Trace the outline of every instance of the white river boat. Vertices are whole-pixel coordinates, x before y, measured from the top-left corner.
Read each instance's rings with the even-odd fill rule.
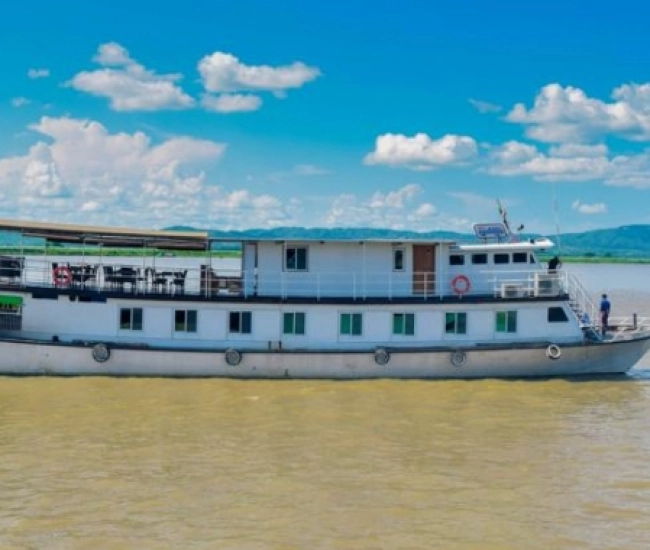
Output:
[[[18,234],[13,253],[0,256],[0,375],[94,375],[303,379],[538,377],[625,373],[650,349],[650,320],[635,315],[625,319],[611,319],[608,329],[584,321],[584,313],[597,320],[597,309],[576,277],[562,269],[550,271],[538,261],[538,254],[554,247],[550,239],[514,240],[503,224],[478,224],[476,243],[462,244],[446,239],[381,240],[215,239],[201,231],[152,231],[7,220],[0,220],[0,230]],[[222,247],[237,247],[236,269],[225,269],[215,258]],[[137,249],[135,255],[117,259],[105,253],[111,247]],[[62,247],[74,243],[82,253],[74,259],[60,255]],[[35,255],[31,244],[36,236],[44,242],[43,253]]]

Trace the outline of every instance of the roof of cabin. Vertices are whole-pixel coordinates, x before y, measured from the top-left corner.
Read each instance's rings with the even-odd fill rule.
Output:
[[[384,239],[380,238],[358,239],[286,238],[234,237],[213,237],[206,231],[151,230],[42,222],[19,220],[0,219],[0,231],[16,231],[27,237],[35,237],[42,238],[51,243],[68,243],[84,245],[101,245],[120,247],[147,247],[164,249],[207,250],[212,242],[251,243],[301,244],[322,244],[326,243],[341,244],[382,244],[386,245],[423,244],[443,244],[452,245],[452,249],[466,252],[479,251],[512,250],[537,250],[553,247],[554,243],[545,237],[517,242],[480,242],[469,244],[458,244],[456,240],[426,238]]]
[[[20,232],[23,236],[42,238],[51,243],[73,243],[93,245],[100,244],[119,247],[141,247],[146,246],[154,248],[173,249],[206,250],[209,244],[209,236],[207,232],[201,231],[184,231],[148,230],[69,224],[0,219],[0,230]]]

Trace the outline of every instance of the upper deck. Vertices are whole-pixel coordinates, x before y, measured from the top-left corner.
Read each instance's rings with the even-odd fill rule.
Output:
[[[148,296],[200,297],[210,299],[396,300],[471,299],[483,298],[504,299],[545,298],[564,295],[570,287],[565,274],[547,273],[536,257],[536,252],[554,246],[547,238],[517,242],[487,242],[472,244],[459,244],[448,239],[372,240],[278,240],[238,239],[242,252],[235,264],[225,267],[211,257],[213,244],[225,239],[211,239],[206,232],[151,231],[0,220],[0,230],[16,231],[23,237],[39,237],[45,240],[44,255],[25,258],[23,254],[0,257],[0,285],[52,289],[60,293],[117,294]],[[102,255],[103,247],[141,248],[143,255],[118,259]],[[152,249],[202,252],[201,258],[158,258],[150,253]],[[82,256],[73,259],[55,255],[61,243],[74,243],[82,246]]]

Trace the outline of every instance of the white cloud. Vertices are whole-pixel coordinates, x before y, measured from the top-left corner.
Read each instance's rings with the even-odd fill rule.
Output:
[[[225,144],[179,136],[156,144],[143,132],[113,134],[97,121],[44,117],[30,128],[42,138],[23,155],[0,159],[0,215],[52,221],[147,227],[163,227],[178,224],[200,227],[230,228],[269,227],[295,224],[292,214],[297,208],[295,202],[288,204],[269,194],[256,194],[249,190],[228,189],[211,181],[203,169],[217,162],[224,154]]]
[[[238,58],[231,54],[222,52],[214,52],[213,54],[203,57],[199,62],[198,67],[205,89],[210,92],[225,93],[243,91],[268,91],[282,93],[289,89],[300,88],[306,83],[315,79],[321,74],[318,68],[309,66],[301,62],[295,62],[289,65],[273,67],[268,65],[245,65]]]
[[[32,79],[46,78],[50,76],[50,70],[48,69],[40,69],[30,68],[27,73],[28,77]]]
[[[75,75],[68,84],[78,90],[109,99],[112,109],[119,111],[178,109],[185,109],[194,106],[195,100],[187,95],[175,83],[182,78],[179,74],[158,75],[133,60],[126,49],[119,44],[113,42],[100,45],[97,55],[92,59],[105,68],[89,71],[84,71]]]
[[[605,203],[599,203],[587,204],[581,203],[578,199],[572,203],[572,208],[582,214],[592,215],[595,214],[602,214],[607,213],[607,207]]]
[[[634,155],[611,155],[606,145],[602,144],[593,145],[573,144],[566,144],[550,147],[546,153],[534,146],[514,141],[510,141],[500,146],[493,148],[489,154],[489,163],[486,170],[490,174],[502,176],[529,176],[541,181],[588,181],[601,180],[608,185],[644,188],[650,188],[650,150]]]
[[[225,94],[218,96],[213,96],[206,93],[202,99],[202,105],[206,110],[224,113],[245,112],[249,112],[257,110],[261,107],[262,101],[260,97],[249,94]]]
[[[482,114],[499,112],[503,109],[501,106],[496,104],[480,100],[470,98],[468,101],[473,106]]]
[[[28,105],[32,102],[28,98],[22,97],[16,97],[11,100],[11,102],[12,106],[17,108]]]
[[[377,137],[374,151],[365,156],[364,163],[369,165],[384,164],[391,166],[402,166],[406,168],[417,170],[429,170],[439,166],[458,164],[473,159],[477,154],[477,145],[474,139],[470,137],[448,134],[437,140],[432,140],[427,134],[419,133],[412,137],[401,134],[394,134],[388,133]]]
[[[343,194],[334,198],[330,208],[324,218],[324,225],[328,227],[370,227],[400,229],[420,231],[430,229],[437,211],[433,204],[417,202],[417,197],[423,192],[418,184],[410,184],[396,190],[384,193],[377,191],[368,198],[364,199],[352,194]]]
[[[291,174],[301,176],[317,176],[329,174],[330,172],[329,170],[310,164],[298,164],[291,169]]]
[[[400,209],[404,208],[406,204],[415,198],[421,191],[420,185],[415,184],[409,184],[396,191],[385,193],[378,191],[373,194],[368,205],[372,208],[395,208]]]
[[[516,104],[506,117],[507,121],[527,126],[526,134],[529,138],[545,142],[587,142],[610,134],[637,141],[645,141],[650,139],[650,83],[642,84],[627,84],[615,89],[612,93],[613,102],[608,102],[588,97],[583,90],[571,86],[563,87],[555,82],[542,88],[536,97],[532,109],[527,109],[523,103]]]
[[[610,163],[607,157],[607,147],[600,145],[591,147],[568,145],[556,148],[551,148],[548,154],[543,153],[533,146],[514,141],[510,141],[493,149],[490,154],[491,164],[487,170],[490,174],[505,176],[531,176],[536,179],[554,181],[560,180],[579,181],[593,180],[605,178],[608,174],[610,169]]]

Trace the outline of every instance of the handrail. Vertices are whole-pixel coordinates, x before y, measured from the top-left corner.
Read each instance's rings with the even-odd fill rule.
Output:
[[[320,300],[340,298],[360,299],[451,298],[491,297],[497,299],[553,298],[568,295],[576,315],[586,312],[596,319],[596,306],[576,276],[563,270],[552,274],[539,269],[482,271],[467,275],[469,283],[452,285],[457,273],[408,272],[341,271],[261,272],[257,270],[225,269],[195,258],[114,258],[88,257],[80,258],[29,256],[21,260],[16,257],[4,257],[5,263],[0,262],[0,285],[56,287],[52,272],[55,265],[70,265],[73,279],[69,287],[106,292],[130,291],[141,294],[173,293],[180,292],[190,295],[215,296],[237,296],[308,297]],[[109,269],[121,266],[130,272],[116,279]],[[3,274],[3,264],[7,269]]]

